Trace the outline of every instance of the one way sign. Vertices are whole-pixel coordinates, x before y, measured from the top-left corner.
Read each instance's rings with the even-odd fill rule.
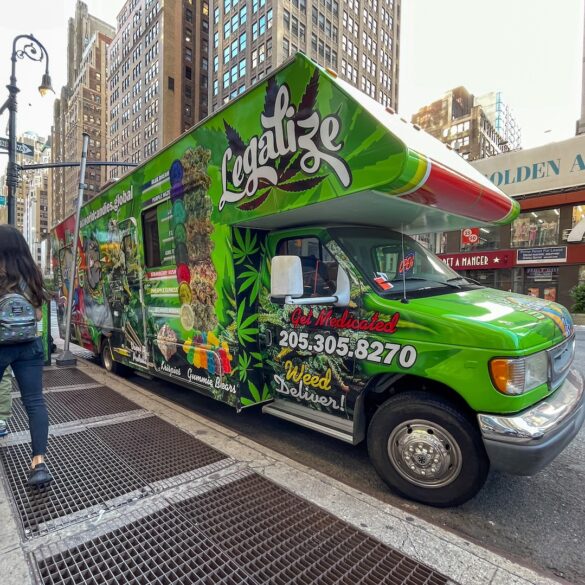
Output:
[[[24,143],[18,142],[16,144],[16,151],[24,155],[32,157],[34,154],[34,149],[30,146]],[[6,138],[0,137],[0,149],[8,150],[8,139]]]

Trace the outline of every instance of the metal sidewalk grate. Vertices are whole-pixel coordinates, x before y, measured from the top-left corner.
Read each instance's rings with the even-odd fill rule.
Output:
[[[108,501],[110,506],[127,501],[136,495],[129,495],[138,490],[147,491],[145,483],[130,467],[103,444],[90,430],[49,438],[47,460],[55,481],[50,487],[41,489],[28,488],[26,481],[30,464],[30,444],[11,445],[0,449],[0,454],[20,519],[27,537],[39,535],[93,514]]]
[[[219,546],[213,544],[207,539],[181,515],[171,508],[167,507],[136,521],[68,550],[45,559],[36,560],[42,585],[85,585],[89,583],[128,584],[162,584],[260,585],[246,575]]]
[[[70,410],[66,408],[58,398],[56,394],[45,393],[44,395],[49,417],[49,425],[53,426],[64,423],[70,422],[78,418]],[[12,414],[8,421],[8,427],[11,432],[25,431],[29,429],[28,422],[28,418],[23,404],[21,398],[13,398],[13,405]]]
[[[111,415],[141,409],[140,406],[107,387],[100,386],[81,390],[70,390],[65,392],[51,393],[44,394],[49,416],[49,424],[53,426],[82,419]],[[8,422],[9,430],[13,432],[28,430],[28,419],[24,407],[20,398],[15,398],[13,402],[13,413]]]
[[[52,400],[59,403],[73,414],[73,420],[98,417],[141,409],[141,407],[127,398],[105,386],[96,387],[80,390],[70,390],[66,392],[61,392],[50,394]]]
[[[442,585],[448,582],[446,577],[372,538],[314,505],[292,494],[260,476],[254,474],[180,502],[173,504],[214,542],[223,549],[258,582],[276,585],[372,585],[376,584],[403,585]]]
[[[162,480],[227,459],[227,456],[157,417],[150,417],[120,424],[97,427],[92,430],[121,457],[125,459],[146,481],[153,482]]]
[[[97,381],[85,373],[76,368],[62,368],[64,369],[52,370],[45,369],[43,372],[43,387],[48,388],[70,386],[82,384],[94,383]]]
[[[381,543],[317,507],[253,473],[240,479],[228,481],[227,477],[211,490],[200,489],[194,497],[181,501],[176,497],[171,505],[155,511],[144,511],[144,517],[136,519],[134,511],[125,525],[102,526],[102,535],[93,534],[85,542],[65,540],[30,553],[42,585],[85,585],[89,583],[146,584],[180,584],[322,585],[445,585],[448,581],[446,577]]]
[[[47,461],[55,480],[49,488],[41,490],[30,490],[25,483],[30,463],[30,443],[0,447],[0,456],[5,467],[13,497],[26,535],[34,536],[48,532],[96,513],[97,509],[116,506],[138,496],[158,488],[149,484],[198,470],[220,461],[230,461],[226,456],[191,436],[156,417],[141,418],[50,437],[47,453]],[[55,394],[55,396],[70,395],[70,391]]]

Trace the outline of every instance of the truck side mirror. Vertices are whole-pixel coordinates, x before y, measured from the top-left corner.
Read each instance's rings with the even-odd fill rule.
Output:
[[[288,297],[297,298],[303,296],[303,278],[301,261],[299,257],[295,256],[276,256],[272,258],[271,267],[271,297],[280,298],[284,298]]]
[[[349,305],[350,299],[350,281],[348,276],[344,269],[340,266],[338,266],[337,279],[337,286],[335,296],[337,299],[334,306],[344,307]]]

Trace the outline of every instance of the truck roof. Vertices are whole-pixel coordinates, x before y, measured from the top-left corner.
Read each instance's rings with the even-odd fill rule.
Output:
[[[321,68],[302,53],[297,53],[292,59],[239,97],[200,123],[89,202],[82,210],[82,220],[86,225],[112,201],[115,207],[139,196],[143,209],[165,196],[173,199],[173,193],[185,192],[202,184],[195,177],[204,158],[213,222],[270,229],[299,225],[334,223],[354,223],[389,227],[409,233],[431,232],[513,221],[519,212],[519,204],[507,196],[459,156],[437,140],[336,76],[334,72]]]

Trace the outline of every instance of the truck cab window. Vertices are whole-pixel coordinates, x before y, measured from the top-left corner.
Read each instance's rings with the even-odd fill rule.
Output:
[[[145,264],[147,268],[156,267],[161,266],[160,242],[158,228],[157,209],[156,207],[148,210],[142,215],[143,232],[144,244]]]
[[[328,251],[315,236],[281,240],[277,247],[277,255],[294,255],[300,258],[303,271],[304,297],[314,297],[333,296],[336,290],[338,264]]]

